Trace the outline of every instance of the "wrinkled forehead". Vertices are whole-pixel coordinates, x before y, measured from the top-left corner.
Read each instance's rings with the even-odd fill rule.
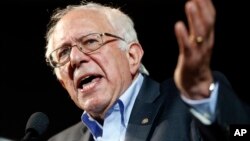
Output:
[[[107,17],[104,13],[104,11],[100,11],[95,9],[76,9],[69,12],[65,15],[62,18],[58,23],[56,26],[55,31],[55,32],[59,32],[64,30],[64,32],[73,31],[75,32],[81,30],[88,32],[88,30],[95,30],[93,29],[100,30],[108,30],[108,31],[112,30],[112,27]]]
[[[58,24],[60,24],[61,22],[61,24],[70,22],[74,22],[75,20],[86,21],[84,22],[89,21],[93,21],[98,22],[96,23],[100,25],[99,26],[105,25],[109,22],[105,13],[107,11],[95,9],[82,9],[84,8],[80,9],[80,8],[78,9],[74,9],[70,11],[65,15],[62,17]]]
[[[76,9],[69,12],[61,18],[55,27],[55,29],[53,35],[52,35],[54,47],[52,48],[57,48],[61,43],[66,42],[69,40],[74,40],[80,37],[88,34],[91,33],[114,32],[113,28],[108,20],[106,16],[103,12],[93,9]]]

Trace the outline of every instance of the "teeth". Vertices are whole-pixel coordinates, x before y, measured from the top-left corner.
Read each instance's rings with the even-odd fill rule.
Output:
[[[87,84],[91,82],[93,80],[94,76],[90,75],[88,76],[87,76],[80,80],[78,87],[82,87],[82,86]]]
[[[91,76],[86,76],[88,77],[84,77],[81,81],[82,81],[90,77]]]

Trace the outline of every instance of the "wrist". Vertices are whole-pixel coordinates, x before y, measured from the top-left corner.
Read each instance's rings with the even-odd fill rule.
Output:
[[[199,100],[209,98],[215,87],[215,85],[214,81],[206,82],[208,81],[204,82],[206,81],[202,82],[201,82],[194,86],[193,86],[190,88],[183,91],[180,91],[182,95],[183,95],[188,98],[194,100]]]
[[[215,84],[212,80],[212,83],[210,83],[209,88],[209,94],[210,96],[213,91],[215,87]]]

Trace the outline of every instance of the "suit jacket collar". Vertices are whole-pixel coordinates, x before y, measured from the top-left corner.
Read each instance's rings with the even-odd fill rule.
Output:
[[[135,103],[131,113],[128,126],[125,139],[127,141],[144,141],[146,140],[148,136],[153,123],[160,108],[162,101],[163,103],[163,98],[157,98],[160,96],[159,83],[149,78],[150,77],[145,76],[145,78]]]

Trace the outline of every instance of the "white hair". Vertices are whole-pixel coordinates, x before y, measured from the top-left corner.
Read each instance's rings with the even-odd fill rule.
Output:
[[[107,19],[115,31],[117,31],[117,34],[125,39],[126,43],[124,42],[120,42],[120,46],[121,50],[128,50],[128,43],[130,43],[134,42],[139,43],[137,36],[137,34],[134,28],[134,24],[130,17],[121,11],[120,9],[102,5],[97,3],[91,2],[83,2],[79,5],[70,5],[68,6],[64,9],[57,9],[52,16],[50,22],[48,26],[48,30],[46,36],[46,41],[47,41],[45,57],[48,58],[49,54],[52,50],[52,44],[51,37],[55,29],[55,27],[58,22],[62,17],[68,13],[73,10],[84,9],[95,10],[101,12]],[[149,75],[149,73],[143,64],[140,64],[139,71],[140,72],[144,74]],[[54,70],[57,76],[58,78],[59,76],[56,70],[57,71],[56,67]]]

